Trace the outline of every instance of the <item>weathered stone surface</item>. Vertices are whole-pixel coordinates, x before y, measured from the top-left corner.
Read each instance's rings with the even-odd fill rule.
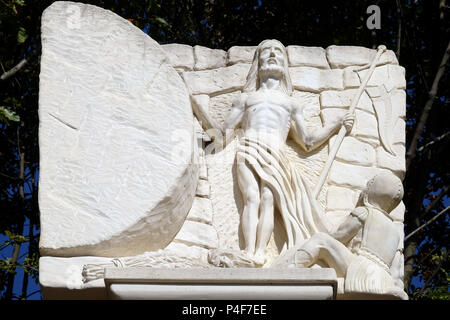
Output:
[[[179,230],[191,206],[197,183],[197,169],[192,164],[194,138],[193,119],[188,93],[182,80],[173,68],[166,62],[166,53],[158,44],[129,22],[113,13],[94,6],[68,2],[56,2],[45,10],[42,19],[42,50],[39,109],[40,123],[40,178],[39,201],[41,216],[41,229],[40,247],[42,255],[73,255],[120,256],[136,254],[165,247]],[[174,152],[178,144],[183,145],[182,153]],[[182,133],[173,138],[175,129]]]
[[[393,116],[395,117],[399,117],[404,120],[406,119],[406,95],[405,91],[401,90],[396,90],[389,93],[391,94],[390,98],[393,109]]]
[[[194,69],[197,70],[212,69],[226,66],[226,60],[227,54],[224,50],[216,49],[212,49],[205,47],[196,45],[198,46],[194,46],[194,50],[195,62]]]
[[[355,111],[355,121],[352,129],[350,134],[358,138],[365,137],[378,140],[379,136],[377,126],[377,120],[376,115],[357,109]],[[349,111],[347,109],[339,108],[326,108],[321,110],[321,116],[323,120],[323,123],[328,123],[337,118],[337,117],[341,117]],[[373,142],[377,144],[379,142]]]
[[[344,86],[346,89],[349,88],[358,88],[361,84],[361,82],[357,74],[358,73],[354,71],[355,69],[355,67],[351,66],[353,67],[347,67],[343,69],[344,75],[343,73],[344,81]]]
[[[217,248],[218,242],[217,233],[213,227],[207,224],[191,221],[186,220],[181,229],[175,238],[174,242],[179,242],[190,245],[194,245],[209,249],[213,248]]]
[[[212,97],[210,100],[209,106],[212,117],[222,126],[230,111],[232,107],[233,102],[238,98],[242,91],[233,92],[222,94]]]
[[[238,63],[231,66],[210,70],[186,72],[182,75],[191,94],[203,94],[216,95],[220,93],[224,93],[239,90],[245,85],[247,75],[250,68],[250,64],[242,64]]]
[[[372,138],[379,139],[378,126],[376,117],[372,114],[359,110],[355,110],[355,123],[353,128],[351,132],[352,135],[360,137],[367,137]]]
[[[194,52],[192,47],[188,45],[172,43],[173,44],[166,44],[161,46],[166,53],[170,64],[175,68],[179,68],[185,70],[193,70],[195,61],[194,60]]]
[[[388,68],[389,80],[393,81],[389,84],[393,87],[399,89],[406,89],[405,68],[401,66],[395,65],[389,65]]]
[[[389,172],[388,170],[380,169],[372,167],[365,167],[353,165],[348,164],[337,161],[335,161],[332,166],[330,172],[328,181],[333,184],[346,187],[359,189],[361,190],[365,188],[367,183],[372,177],[381,172]]]
[[[211,200],[206,198],[196,197],[195,198],[192,207],[187,217],[188,220],[204,223],[208,224],[212,224],[213,210]]]
[[[205,180],[209,179],[208,178],[208,171],[207,166],[205,161],[204,156],[199,158],[199,178]]]
[[[232,46],[228,51],[228,59],[227,64],[229,65],[239,63],[246,63],[251,64],[252,62],[256,47],[257,46]]]
[[[351,163],[358,165],[365,166],[371,166],[375,164],[376,158],[375,150],[369,144],[362,142],[355,138],[350,136],[344,138],[336,155],[336,159],[346,162]],[[330,138],[330,149],[335,141],[335,137]]]
[[[400,143],[404,145],[405,145],[406,128],[406,124],[405,120],[401,119],[397,119],[395,123],[393,132],[392,137],[392,142],[393,144]]]
[[[333,45],[326,48],[327,59],[332,69],[333,68],[344,68],[349,66],[360,65],[369,65],[375,57],[377,50],[356,46],[339,46]],[[393,51],[388,50],[382,54],[378,63],[379,64],[386,64],[388,63],[397,65],[398,61]]]
[[[358,193],[351,189],[333,186],[330,186],[327,191],[327,205],[326,210],[346,210],[351,211],[355,206],[357,199]]]
[[[325,90],[343,90],[343,71],[339,69],[333,70],[323,70],[315,68],[307,67],[291,67],[290,71],[293,87],[298,90],[301,90],[313,92],[319,92]]]
[[[211,191],[210,190],[210,183],[206,180],[199,180],[198,183],[196,193],[197,196],[202,197],[209,198],[210,196]]]
[[[388,65],[384,65],[375,68],[368,82],[366,87],[376,87],[382,85],[388,81],[389,77],[388,69]],[[359,77],[361,82],[365,79],[369,70],[365,69],[358,72],[357,73]]]
[[[318,47],[310,47],[291,45],[286,48],[288,54],[289,66],[293,67],[296,66],[300,66],[313,67],[323,69],[331,69],[326,58],[326,53],[324,48]]]
[[[401,178],[403,178],[405,173],[405,146],[402,144],[392,145],[392,148],[396,155],[392,155],[385,151],[383,147],[378,147],[376,151],[377,151],[377,163],[380,168],[384,168],[388,169],[392,171]]]
[[[329,90],[321,92],[320,97],[321,107],[323,108],[334,107],[349,108],[357,92],[357,89],[350,89],[342,91]],[[366,92],[363,92],[360,97],[356,108],[362,110],[366,111],[373,114],[374,110],[372,105],[372,101],[369,97]]]

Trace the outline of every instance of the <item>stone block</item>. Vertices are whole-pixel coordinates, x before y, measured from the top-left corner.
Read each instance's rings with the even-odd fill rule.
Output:
[[[355,122],[352,130],[351,135],[358,137],[367,137],[375,139],[379,139],[378,129],[378,125],[377,120],[375,115],[359,110],[355,110]]]
[[[170,63],[174,68],[184,70],[193,70],[195,61],[194,60],[194,52],[192,47],[188,45],[182,44],[173,43],[167,44],[161,46],[166,53]]]
[[[343,90],[343,71],[338,69],[332,70],[324,70],[316,68],[308,67],[290,67],[290,73],[293,86],[295,89],[304,91],[313,92],[319,92],[325,90]]]
[[[197,222],[193,221],[186,220],[179,232],[175,237],[174,242],[183,243],[189,245],[194,245],[208,249],[218,248],[218,242],[217,233],[215,229],[210,225]]]
[[[388,69],[388,65],[382,65],[384,66],[379,66],[375,68],[368,82],[366,87],[376,87],[382,85],[388,81],[389,77]],[[365,69],[357,72],[361,82],[363,82],[366,77],[369,70]]]
[[[350,106],[357,92],[357,89],[350,89],[342,91],[330,90],[321,92],[320,97],[321,107],[326,108],[331,107],[344,108],[348,109]],[[372,105],[372,101],[369,97],[366,92],[363,92],[360,97],[356,109],[364,110],[370,113],[375,113]]]
[[[350,163],[362,166],[372,166],[376,161],[376,154],[374,148],[370,145],[366,143],[362,142],[355,138],[350,136],[345,136],[336,155],[336,159],[338,159],[344,162]],[[332,145],[334,145],[335,137],[332,137],[329,142],[330,150]]]
[[[355,112],[355,121],[352,129],[350,135],[355,137],[368,143],[372,145],[379,145],[378,124],[375,115],[371,114],[367,112],[356,109]],[[321,116],[324,124],[328,123],[332,121],[338,117],[342,117],[348,112],[347,109],[337,108],[326,108],[321,110]],[[365,140],[360,138],[369,138],[370,142]]]
[[[210,188],[210,183],[206,180],[204,180],[200,179],[198,183],[196,192],[196,196],[201,197],[209,198],[210,196],[211,191]]]
[[[358,88],[361,84],[361,82],[356,71],[354,71],[355,67],[351,66],[352,67],[347,67],[343,69],[343,74],[344,88]]]
[[[390,82],[389,85],[397,89],[406,89],[405,68],[401,66],[397,65],[388,65],[388,73]]]
[[[213,209],[211,200],[207,198],[195,197],[190,211],[187,217],[188,220],[199,222],[207,224],[212,224],[213,214]]]
[[[326,209],[327,211],[336,210],[345,210],[350,211],[354,208],[356,203],[358,199],[358,193],[348,188],[337,187],[335,186],[330,186],[327,191],[327,196]]]
[[[405,120],[401,119],[397,119],[395,123],[393,128],[392,141],[393,144],[401,144],[405,145],[406,128],[406,124]]]
[[[353,165],[340,162],[335,160],[332,165],[328,179],[328,182],[335,185],[363,190],[366,186],[367,183],[372,177],[381,172],[391,172],[387,170],[371,167],[366,167]]]
[[[359,65],[357,66],[370,65],[374,58],[376,54],[377,50],[356,46],[339,46],[333,45],[326,48],[327,59],[332,69],[333,68],[346,68],[344,67]],[[393,51],[388,50],[382,54],[377,64],[393,64],[397,65],[398,61]]]
[[[213,69],[222,67],[226,66],[227,54],[224,50],[218,49],[212,49],[205,47],[196,45],[198,46],[194,46],[194,50],[195,62],[194,69],[197,70]]]
[[[325,49],[318,47],[310,47],[291,45],[286,48],[290,67],[299,67],[297,66],[313,67],[323,69],[330,69],[326,56]]]
[[[253,59],[254,54],[256,49],[256,46],[232,46],[228,51],[228,55],[227,64],[230,65],[238,63],[244,63],[251,64]]]
[[[393,110],[393,116],[395,117],[399,117],[404,120],[406,119],[406,95],[405,91],[401,90],[393,90],[395,91],[391,91],[390,95],[391,103]]]
[[[212,96],[242,89],[246,82],[247,75],[250,68],[250,64],[242,64],[238,63],[233,65],[212,70],[194,71],[188,71],[182,74],[188,88],[191,94],[207,94]]]
[[[395,144],[391,147],[395,153],[395,156],[385,151],[381,146],[376,149],[377,155],[377,163],[378,167],[388,169],[395,173],[399,178],[403,179],[405,172],[405,146],[402,144]]]

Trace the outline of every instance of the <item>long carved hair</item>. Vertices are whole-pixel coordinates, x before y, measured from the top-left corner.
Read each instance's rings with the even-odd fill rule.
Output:
[[[249,92],[256,91],[260,86],[259,68],[260,68],[259,62],[259,58],[260,54],[266,43],[271,41],[276,42],[281,45],[285,62],[283,76],[281,80],[281,87],[286,94],[290,96],[293,92],[291,80],[288,67],[288,60],[286,48],[284,46],[280,41],[273,39],[269,39],[261,42],[256,49],[253,59],[252,65],[247,76],[246,83],[243,89],[244,92]]]

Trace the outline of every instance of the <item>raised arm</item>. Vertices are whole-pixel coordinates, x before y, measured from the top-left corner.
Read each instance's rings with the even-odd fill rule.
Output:
[[[326,141],[334,134],[339,130],[342,125],[345,125],[348,133],[353,125],[354,118],[353,115],[347,114],[343,117],[336,118],[331,121],[318,129],[312,130],[307,129],[306,124],[303,117],[303,109],[298,107],[293,108],[291,131],[292,130],[294,140],[300,145],[307,151],[315,149],[321,145]]]

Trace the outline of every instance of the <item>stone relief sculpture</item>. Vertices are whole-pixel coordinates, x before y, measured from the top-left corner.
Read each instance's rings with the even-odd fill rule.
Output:
[[[228,51],[178,44],[159,45],[127,21],[106,10],[78,3],[56,2],[44,12],[42,20],[43,46],[40,94],[40,134],[41,154],[40,207],[42,216],[41,261],[41,286],[63,286],[75,289],[102,287],[105,267],[196,268],[334,268],[338,278],[338,297],[359,297],[363,295],[406,299],[402,286],[403,262],[402,248],[404,211],[401,182],[404,174],[405,82],[404,73],[393,53],[382,46],[377,50],[348,46],[313,47],[285,46],[277,40],[266,40],[254,47],[232,47]]]
[[[361,193],[361,206],[356,207],[338,228],[330,233],[317,232],[304,243],[287,251],[274,265],[280,267],[310,267],[319,259],[326,261],[327,265],[335,269],[338,275],[345,278],[345,289],[346,293],[361,292],[398,295],[403,298],[407,298],[406,293],[395,285],[396,281],[391,273],[391,269],[394,265],[395,257],[400,254],[402,239],[396,229],[390,213],[399,203],[403,196],[403,187],[399,178],[390,174],[382,173],[372,178],[368,183],[366,190]]]
[[[303,116],[303,111],[292,97],[292,86],[288,66],[286,48],[277,40],[265,40],[257,47],[243,92],[233,106],[229,115],[224,124],[223,132],[233,131],[239,124],[244,131],[237,154],[237,179],[244,201],[244,207],[241,219],[246,252],[249,258],[254,260],[256,265],[263,265],[265,261],[265,250],[274,229],[274,205],[277,204],[283,221],[287,239],[286,248],[290,248],[301,240],[306,239],[319,230],[326,232],[328,228],[321,210],[301,175],[296,173],[284,156],[283,149],[291,127],[294,140],[308,152],[324,143],[344,122],[348,132],[354,122],[352,116],[338,117],[324,127],[311,132],[306,126]]]

